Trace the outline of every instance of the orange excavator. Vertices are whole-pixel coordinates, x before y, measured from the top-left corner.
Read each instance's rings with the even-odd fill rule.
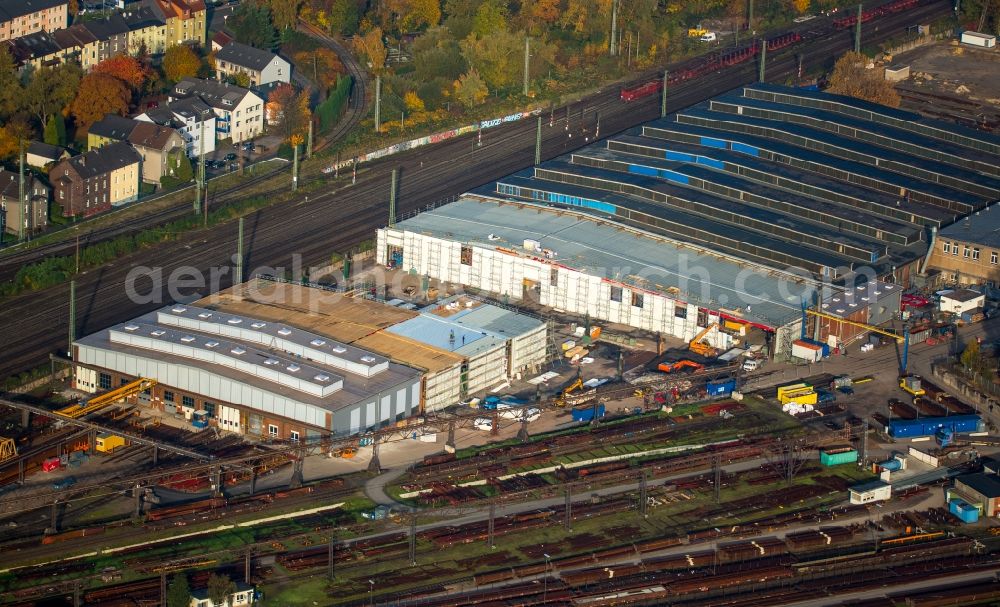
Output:
[[[665,361],[658,364],[657,369],[665,373],[671,373],[681,371],[689,371],[691,372],[700,370],[704,368],[704,365],[687,359],[683,359],[675,362],[669,362]]]

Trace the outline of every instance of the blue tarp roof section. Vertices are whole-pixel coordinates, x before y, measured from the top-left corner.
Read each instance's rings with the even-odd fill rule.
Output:
[[[513,248],[522,244],[525,239],[534,239],[557,254],[555,261],[565,266],[608,279],[628,282],[630,275],[643,276],[645,289],[666,293],[666,288],[677,287],[681,293],[668,296],[704,306],[744,309],[747,304],[753,309],[743,314],[746,319],[776,327],[800,316],[800,293],[808,287],[800,283],[783,283],[780,278],[755,265],[739,264],[693,248],[674,245],[660,238],[639,236],[595,215],[589,220],[570,213],[558,213],[533,205],[500,204],[462,198],[458,201],[418,215],[398,223],[396,228],[434,235],[452,240]],[[488,240],[490,233],[500,240]]]
[[[868,251],[877,250],[884,255],[885,246],[852,234],[846,234],[831,228],[804,221],[794,216],[748,205],[720,197],[714,194],[688,187],[683,187],[684,181],[677,185],[675,180],[683,174],[675,172],[666,179],[642,174],[626,173],[567,163],[557,160],[545,164],[541,169],[560,170],[576,174],[592,177],[611,182],[635,185],[664,194],[692,201],[722,211],[729,212],[758,221],[775,225],[802,233],[861,248]],[[735,232],[734,238],[742,238],[748,228],[727,223]],[[812,251],[816,249],[810,248],[802,251],[803,258],[814,259]],[[667,209],[671,208],[668,203],[652,202],[656,207]]]
[[[1000,203],[995,203],[939,231],[938,235],[939,239],[951,239],[978,244],[989,247],[1000,249]]]
[[[747,243],[763,249],[776,251],[796,258],[805,259],[817,264],[833,267],[857,264],[857,260],[826,251],[815,249],[806,249],[800,244],[714,221],[708,218],[644,201],[622,194],[606,193],[598,197],[594,196],[595,190],[580,186],[536,179],[531,177],[514,176],[499,181],[500,183],[559,193],[571,196],[587,196],[614,204],[621,207],[656,216],[695,230],[702,230],[728,238]],[[705,246],[709,246],[691,236],[687,241]],[[496,190],[483,190],[482,194],[496,196]],[[656,226],[643,226],[646,230],[657,232]],[[678,239],[682,238],[672,234],[669,238]],[[782,265],[775,262],[769,262],[776,266]],[[594,216],[606,216],[601,213]],[[808,251],[808,258],[804,255]]]
[[[716,148],[711,149],[689,144],[670,142],[638,135],[615,136],[615,141],[644,146],[656,149],[669,150],[682,154],[699,155],[721,162],[734,164],[812,186],[825,189],[829,191],[886,207],[896,207],[899,197],[890,195],[844,182],[832,180],[811,172],[800,170],[794,167],[765,160],[742,153]],[[912,201],[907,204],[907,210],[927,219],[945,223],[954,220],[955,214],[936,206]]]
[[[867,132],[892,139],[900,143],[918,146],[929,150],[928,155],[919,155],[915,152],[904,150],[906,154],[964,168],[961,164],[965,160],[992,164],[998,160],[994,155],[897,127],[864,120],[830,111],[810,107],[794,106],[762,100],[746,98],[735,94],[728,94],[713,98],[709,103],[716,102],[780,112],[843,126],[860,131]],[[951,158],[933,158],[933,152],[949,155]]]
[[[923,125],[1000,146],[1000,136],[995,135],[954,123],[942,120],[924,117],[919,114],[885,106],[846,96],[798,88],[787,87],[775,84],[763,83],[750,84],[746,88],[765,90],[790,95],[839,103],[873,113],[874,122],[879,122],[879,115]]]
[[[833,133],[791,123],[783,123],[709,110],[706,103],[681,111],[676,115],[718,121],[716,132],[733,132],[730,125],[739,124],[754,128],[767,128],[810,139],[850,151],[857,154],[874,157],[882,161],[895,162],[943,176],[947,176],[994,191],[994,196],[1000,195],[1000,180],[978,173],[942,163],[913,156],[885,148],[880,148],[864,142],[839,136]]]
[[[712,166],[702,161],[696,164],[658,159],[633,155],[604,148],[586,148],[573,154],[668,169],[709,183],[739,190],[831,216],[830,222],[840,220],[854,222],[869,227],[904,236],[910,241],[920,238],[920,230],[913,225],[865,213],[855,208],[831,204],[797,193],[782,189],[707,167]],[[859,235],[855,238],[871,241],[874,246],[875,241],[869,237]]]
[[[879,169],[873,166],[828,155],[824,153],[795,146],[778,140],[737,132],[723,132],[705,127],[680,123],[667,119],[657,119],[646,126],[697,136],[719,137],[793,157],[843,170],[916,192],[921,192],[948,200],[968,204],[986,202],[986,198],[976,196],[954,188]]]
[[[387,328],[388,332],[415,340],[439,349],[456,353],[467,357],[471,357],[504,344],[505,339],[478,328],[465,327],[459,323],[453,322],[451,318],[444,318],[428,312]],[[450,340],[454,334],[454,341]]]

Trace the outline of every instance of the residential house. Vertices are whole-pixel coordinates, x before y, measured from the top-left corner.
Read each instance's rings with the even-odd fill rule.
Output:
[[[103,118],[92,124],[88,130],[87,143],[87,150],[92,150],[116,142],[126,140],[138,123],[136,119],[119,116],[115,114],[106,114]]]
[[[246,607],[254,604],[255,586],[239,582],[236,582],[236,589],[222,604],[216,604],[208,595],[207,589],[199,589],[191,591],[191,600],[188,607]]]
[[[15,39],[40,31],[50,32],[68,26],[68,0],[0,0],[0,41]]]
[[[129,55],[139,55],[144,48],[148,54],[156,56],[162,55],[167,47],[167,26],[165,20],[160,19],[150,6],[137,6],[128,9],[122,16],[129,30],[127,39],[128,51]]]
[[[234,143],[250,140],[262,133],[264,128],[264,100],[249,90],[230,84],[209,80],[186,78],[176,84],[169,94],[169,100],[196,97],[212,108],[217,118],[216,139],[229,139]]]
[[[211,52],[217,52],[235,40],[230,34],[220,30],[211,38]]]
[[[207,13],[206,6],[203,0],[146,0],[144,5],[150,8],[157,17],[166,23],[166,47],[189,43],[195,43],[202,46],[207,46]]]
[[[940,271],[943,283],[955,283],[963,285],[987,284],[994,287],[1000,285],[1000,203],[994,203],[938,231],[928,252],[928,268]]]
[[[85,70],[89,70],[99,62],[100,48],[100,40],[86,27],[82,24],[76,24],[65,29],[58,30],[52,34],[60,48],[59,56],[62,61],[76,61]]]
[[[241,74],[248,76],[250,87],[257,87],[275,83],[290,83],[291,63],[273,53],[236,42],[232,42],[218,51],[215,58],[217,79],[222,80]]]
[[[22,229],[29,233],[44,230],[48,224],[48,207],[50,191],[48,186],[39,179],[30,174],[25,175],[24,184],[29,212],[25,213],[25,205],[20,198],[20,180],[17,173],[0,168],[0,209],[3,215],[3,226],[8,233],[21,234]]]
[[[64,216],[89,216],[109,209],[114,206],[137,200],[139,191],[142,156],[126,142],[115,142],[58,163],[50,171],[49,176],[54,200],[61,205]]]
[[[216,150],[216,137],[217,119],[215,113],[211,107],[196,97],[192,97],[171,102],[156,108],[150,109],[134,118],[137,120],[154,123],[160,125],[174,128],[181,136],[185,143],[187,156],[193,157],[202,153],[211,154]]]
[[[185,142],[182,136],[173,128],[142,121],[137,121],[137,125],[128,136],[128,141],[142,158],[142,178],[144,182],[159,184],[162,177],[171,174],[170,161],[172,156],[183,153],[185,149]]]
[[[26,149],[26,154],[25,158],[28,165],[37,168],[43,168],[64,158],[69,158],[69,151],[62,147],[50,145],[43,142],[35,141],[31,141]]]
[[[27,35],[16,39],[4,41],[2,44],[6,45],[8,50],[16,65],[23,67],[29,65],[36,69],[55,66],[62,62],[64,53],[62,45],[55,39],[53,34],[43,31]]]

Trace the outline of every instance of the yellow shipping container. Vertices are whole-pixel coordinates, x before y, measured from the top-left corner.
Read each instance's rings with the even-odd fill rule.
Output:
[[[110,453],[116,448],[125,446],[126,442],[124,438],[120,436],[107,433],[101,433],[96,438],[95,445],[96,451]]]

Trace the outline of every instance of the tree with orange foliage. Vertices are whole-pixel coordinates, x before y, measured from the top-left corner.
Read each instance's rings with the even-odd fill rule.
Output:
[[[112,113],[124,116],[127,112],[131,93],[124,82],[106,73],[93,73],[87,75],[81,80],[77,95],[70,106],[70,110],[74,117],[79,127],[86,128],[107,114]]]
[[[792,4],[795,11],[799,14],[804,14],[809,8],[811,3],[810,0],[792,0]]]
[[[533,20],[542,22],[549,25],[554,24],[558,19],[561,13],[560,6],[560,0],[536,0],[530,4],[530,15]]]
[[[99,63],[92,69],[91,73],[103,73],[114,77],[126,83],[133,91],[137,91],[141,89],[149,76],[147,68],[137,58],[127,55],[117,55]]]
[[[167,49],[164,55],[162,63],[165,74],[168,80],[175,82],[182,80],[183,78],[196,76],[201,66],[201,61],[197,54],[186,45],[175,45]]]
[[[382,40],[383,36],[382,30],[378,27],[375,27],[361,35],[355,35],[352,41],[353,47],[356,53],[364,55],[367,59],[369,69],[376,73],[382,72],[385,66],[387,55],[387,51]]]
[[[828,92],[845,95],[892,107],[899,107],[901,100],[892,83],[884,78],[880,70],[867,68],[872,59],[861,53],[847,52],[835,63],[834,69],[829,79]]]
[[[274,126],[274,130],[282,135],[286,141],[290,141],[294,135],[304,136],[308,131],[308,126],[312,116],[309,106],[309,96],[307,90],[297,93],[292,85],[284,83],[277,86],[269,95],[267,104]]]
[[[297,52],[293,57],[295,64],[302,67],[302,72],[324,89],[328,89],[335,84],[339,75],[347,73],[338,56],[334,51],[326,47],[320,47],[314,50]]]

